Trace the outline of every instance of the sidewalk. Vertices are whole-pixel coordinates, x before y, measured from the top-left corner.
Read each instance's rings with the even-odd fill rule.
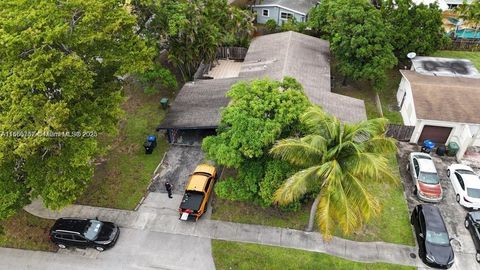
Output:
[[[359,262],[382,262],[412,266],[423,266],[420,260],[411,258],[409,253],[416,253],[415,247],[379,242],[357,242],[335,237],[329,242],[324,242],[320,233],[265,226],[227,222],[214,220],[202,219],[197,222],[179,222],[176,209],[181,199],[181,195],[176,195],[170,200],[164,200],[165,194],[151,192],[138,211],[130,211],[78,205],[74,205],[64,208],[61,212],[45,209],[40,201],[36,201],[24,209],[32,214],[44,218],[55,219],[61,217],[80,217],[97,218],[114,222],[123,227],[165,233],[214,239],[251,243],[291,248],[324,253]]]

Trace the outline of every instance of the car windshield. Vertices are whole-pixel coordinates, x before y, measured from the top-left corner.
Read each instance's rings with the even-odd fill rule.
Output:
[[[436,173],[424,172],[420,172],[419,175],[419,181],[420,181],[427,184],[438,184],[439,182],[438,176]]]
[[[480,198],[480,189],[471,188],[467,188],[467,195],[472,198]]]
[[[101,221],[95,220],[90,220],[90,221],[85,230],[84,234],[85,238],[89,239],[90,240],[95,240],[97,237],[101,229],[103,224]]]
[[[433,244],[438,245],[447,245],[449,244],[449,240],[448,235],[446,232],[439,232],[427,230],[426,233],[426,241]]]

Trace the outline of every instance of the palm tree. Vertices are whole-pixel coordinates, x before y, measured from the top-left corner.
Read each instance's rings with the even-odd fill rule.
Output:
[[[317,195],[311,209],[309,224],[306,231],[311,231],[316,217],[320,230],[323,234],[325,239],[329,240],[337,225],[347,234],[357,229],[371,217],[378,214],[380,210],[380,204],[377,198],[370,192],[368,183],[372,181],[398,183],[398,178],[391,173],[386,155],[395,151],[396,147],[394,140],[384,136],[386,120],[382,118],[369,120],[354,124],[342,123],[336,118],[328,114],[318,107],[310,107],[301,118],[302,123],[307,127],[309,135],[299,138],[284,139],[276,142],[270,152],[273,156],[287,161],[303,169],[291,176],[275,193],[275,201],[281,205],[287,204],[299,199],[309,192]]]

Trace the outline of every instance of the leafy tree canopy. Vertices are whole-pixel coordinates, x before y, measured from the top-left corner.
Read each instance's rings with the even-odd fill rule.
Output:
[[[51,0],[23,1],[0,1],[0,133],[0,219],[8,216],[37,196],[41,196],[48,207],[58,208],[75,201],[76,197],[83,192],[93,173],[93,160],[102,149],[95,137],[95,133],[114,132],[121,113],[120,105],[123,100],[118,76],[143,70],[150,66],[153,53],[135,33],[136,19],[123,6],[124,1],[114,0],[82,0],[60,1]],[[64,132],[54,134],[48,132]]]
[[[379,10],[375,9],[373,5],[367,0],[341,0],[337,1],[329,0],[323,0],[321,4],[314,8],[311,12],[308,24],[316,34],[330,39],[331,47],[338,65],[339,71],[347,77],[357,80],[362,79],[371,81],[376,89],[380,89],[386,78],[385,71],[395,65],[398,62],[393,53],[393,47],[390,43],[389,33],[384,23]]]
[[[388,34],[390,38],[396,57],[401,60],[406,59],[406,55],[410,52],[415,52],[419,55],[429,55],[438,49],[448,39],[442,26],[442,13],[436,3],[428,5],[420,4],[414,4],[412,0],[385,0],[382,5],[381,12],[386,25],[389,29]]]
[[[200,0],[196,1],[182,0],[133,0],[134,12],[139,18],[139,31],[155,43],[159,49],[169,49],[169,58],[181,71],[185,80],[190,79],[202,61],[208,62],[215,59],[217,48],[222,45],[241,45],[245,46],[253,30],[253,17],[250,11],[244,10],[228,5],[227,0]]]
[[[309,104],[308,100],[303,93],[302,87],[295,79],[286,77],[282,82],[267,80],[257,80],[250,82],[240,82],[234,85],[227,95],[231,98],[231,103],[222,113],[222,120],[216,136],[211,136],[204,139],[202,147],[208,158],[213,160],[220,164],[237,168],[247,159],[257,158],[263,156],[264,152],[283,134],[296,131],[299,117]]]

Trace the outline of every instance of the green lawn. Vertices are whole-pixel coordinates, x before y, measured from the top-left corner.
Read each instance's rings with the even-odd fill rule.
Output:
[[[0,221],[0,246],[5,247],[25,249],[34,250],[53,251],[57,250],[56,246],[50,241],[48,235],[49,231],[55,220],[49,220],[36,217],[22,210],[20,210],[17,214],[5,220]]]
[[[433,54],[433,56],[451,58],[459,58],[468,59],[472,61],[479,70],[480,68],[480,52],[459,51],[437,51],[437,52]]]
[[[392,243],[402,244],[414,246],[415,244],[411,227],[409,220],[409,214],[401,183],[396,186],[392,186],[385,184],[372,183],[371,188],[381,201],[382,205],[382,213],[377,217],[373,218],[359,231],[350,235],[343,235],[338,229],[335,234],[340,237],[357,241],[382,241]],[[392,158],[390,159],[392,171],[399,177],[398,163],[395,156],[392,155]]]
[[[299,211],[293,212],[282,211],[276,208],[270,207],[265,208],[246,202],[239,202],[226,200],[216,197],[212,204],[212,219],[234,222],[252,224],[256,224],[268,226],[281,227],[302,230],[304,230],[308,223],[310,204],[304,206]]]
[[[165,111],[159,107],[160,98],[166,96],[171,98],[173,93],[168,92],[149,95],[144,94],[140,88],[130,84],[125,87],[125,94],[127,99],[123,107],[126,113],[125,119],[120,123],[118,136],[101,139],[112,146],[109,151],[102,159],[100,164],[96,167],[93,179],[83,196],[78,199],[77,203],[96,206],[125,209],[133,209],[143,196],[150,181],[153,172],[168,148],[168,144],[164,138],[157,138],[158,144],[152,155],[145,155],[143,147],[143,143],[147,135],[156,134],[155,129],[165,116]]]
[[[348,235],[343,235],[340,230],[335,231],[335,235],[344,238],[357,241],[380,241],[414,246],[415,244],[409,221],[409,215],[407,205],[403,193],[403,189],[400,183],[396,186],[392,186],[388,184],[371,183],[371,188],[374,194],[378,196],[382,204],[382,211],[378,217],[373,218],[356,233]],[[221,199],[217,197],[212,204],[212,219],[251,224],[255,224],[304,230],[308,222],[311,203],[305,204],[299,211],[293,212],[282,211],[273,207],[264,208],[248,202],[238,202]],[[392,171],[399,175],[397,161],[394,155],[392,155],[391,162]]]
[[[238,270],[263,269],[274,270],[303,269],[301,270],[314,269],[356,270],[362,269],[367,270],[412,270],[416,268],[382,263],[361,263],[349,261],[341,258],[320,253],[277,247],[231,242],[216,240],[212,240],[212,251],[216,269],[221,270],[229,270],[233,269]]]

